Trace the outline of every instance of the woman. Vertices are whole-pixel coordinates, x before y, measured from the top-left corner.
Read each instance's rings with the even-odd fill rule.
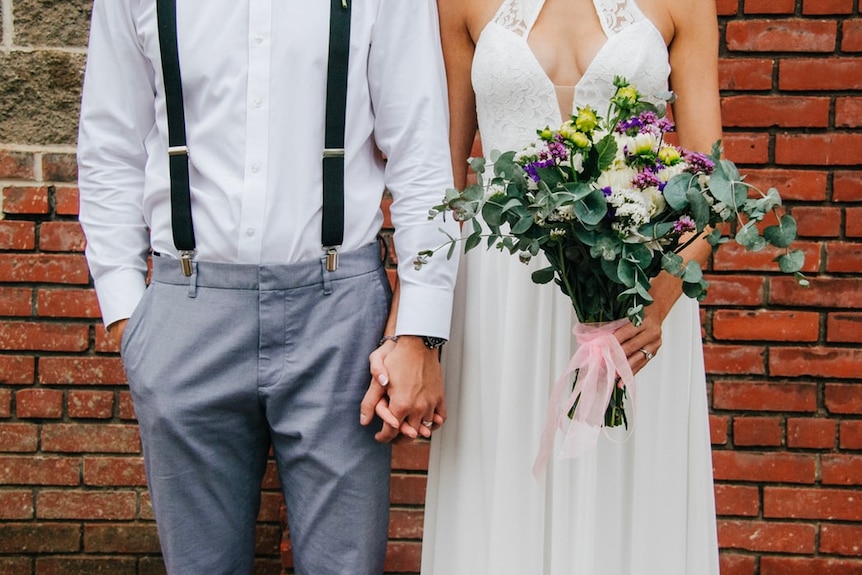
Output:
[[[530,474],[545,420],[549,391],[573,352],[571,304],[558,289],[532,284],[529,271],[548,265],[538,257],[528,268],[507,253],[477,249],[466,254],[459,279],[452,340],[444,352],[448,421],[432,440],[423,551],[422,575],[718,575],[718,563],[707,405],[698,305],[681,294],[680,282],[664,273],[653,281],[651,293],[655,299],[639,329],[630,324],[615,332],[637,376],[638,400],[632,430],[610,429],[591,452],[574,460],[552,460],[542,485]],[[478,126],[485,151],[519,149],[534,139],[537,127],[557,127],[576,107],[589,105],[604,115],[613,92],[613,76],[623,75],[644,95],[657,95],[670,87],[678,98],[672,109],[681,146],[706,152],[721,135],[717,79],[718,30],[713,0],[505,0],[438,0],[451,110],[451,144],[456,186],[466,185],[468,156]],[[693,243],[682,256],[704,262],[710,251],[705,241]],[[391,343],[387,342],[372,359],[377,370]]]

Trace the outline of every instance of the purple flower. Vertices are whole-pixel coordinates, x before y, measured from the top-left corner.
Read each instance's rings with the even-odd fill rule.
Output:
[[[546,159],[529,163],[522,168],[533,181],[538,183],[540,180],[538,173],[538,169],[543,168],[551,167],[555,165],[554,160],[552,159]]]
[[[663,188],[663,183],[652,171],[647,169],[635,175],[632,180],[633,187],[643,190],[650,187],[656,187]]]
[[[710,174],[714,171],[715,165],[713,161],[710,158],[703,154],[696,152],[685,150],[683,153],[683,157],[688,165],[687,172],[694,173],[701,173]]]
[[[611,196],[613,192],[612,188],[608,186],[602,188],[602,190],[603,194],[606,198]]]
[[[686,215],[682,215],[674,224],[673,230],[678,233],[682,233],[692,231],[696,229],[695,221],[690,217]]]

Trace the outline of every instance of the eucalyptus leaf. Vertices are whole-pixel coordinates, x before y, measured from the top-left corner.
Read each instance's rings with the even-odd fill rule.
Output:
[[[687,198],[692,209],[692,213],[694,217],[697,232],[703,231],[709,225],[712,212],[711,208],[703,194],[699,189],[692,188],[687,191]]]
[[[766,242],[760,235],[753,221],[749,221],[739,229],[735,237],[736,241],[748,251],[760,251],[765,247]]]
[[[533,271],[531,277],[532,281],[537,284],[545,284],[549,283],[553,280],[555,275],[555,271],[554,267],[551,266]]]
[[[685,265],[685,269],[682,278],[685,283],[693,283],[700,282],[704,276],[699,262],[692,260]]]
[[[564,189],[572,195],[571,199],[577,201],[587,196],[594,190],[591,186],[582,182],[568,182],[563,185]]]
[[[766,241],[777,247],[784,248],[788,247],[797,237],[797,225],[795,220],[792,216],[785,214],[780,219],[778,225],[770,226],[764,229],[763,235]]]
[[[675,253],[671,252],[665,252],[662,257],[662,269],[663,269],[675,277],[681,277],[684,272],[684,261],[682,257]]]
[[[777,257],[776,260],[778,262],[780,270],[785,273],[792,273],[799,272],[802,268],[804,264],[805,256],[803,252],[797,249]]]
[[[668,181],[663,190],[663,194],[666,201],[673,210],[679,211],[685,209],[689,204],[688,192],[692,187],[696,177],[691,174],[683,173],[673,177]]]
[[[590,194],[574,204],[574,211],[577,217],[585,224],[595,225],[602,221],[607,213],[607,205],[603,193],[599,190],[593,189]]]
[[[630,262],[624,259],[620,259],[617,268],[617,272],[622,284],[628,287],[634,287],[636,284],[636,266]]]

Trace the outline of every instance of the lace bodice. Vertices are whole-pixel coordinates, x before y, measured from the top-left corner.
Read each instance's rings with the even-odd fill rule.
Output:
[[[482,32],[476,46],[472,71],[472,81],[476,97],[479,128],[485,150],[515,150],[524,147],[535,137],[536,129],[546,126],[557,128],[562,122],[554,86],[529,47],[527,38],[544,5],[544,0],[503,0],[501,7]],[[592,0],[607,39],[575,87],[574,107],[589,105],[603,115],[614,92],[613,81],[615,75],[625,76],[644,95],[658,95],[666,91],[669,72],[668,53],[663,37],[632,0]]]

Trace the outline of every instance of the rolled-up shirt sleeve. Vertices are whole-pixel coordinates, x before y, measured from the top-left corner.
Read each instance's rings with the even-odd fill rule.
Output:
[[[129,317],[146,289],[147,257],[149,237],[142,206],[147,158],[146,138],[154,129],[154,73],[137,40],[127,0],[95,0],[84,85],[78,144],[80,203],[80,221],[87,239],[86,252],[105,324]]]
[[[369,55],[369,83],[375,114],[375,140],[387,159],[385,183],[393,198],[391,210],[401,292],[396,333],[449,337],[454,285],[458,263],[458,249],[453,258],[447,260],[446,249],[431,257],[421,269],[414,269],[414,261],[420,251],[438,247],[448,240],[441,227],[452,237],[459,237],[459,225],[450,218],[429,220],[429,209],[441,201],[447,188],[452,186],[451,160],[448,141],[448,117],[445,73],[443,65],[436,6],[434,0],[382,0]]]

